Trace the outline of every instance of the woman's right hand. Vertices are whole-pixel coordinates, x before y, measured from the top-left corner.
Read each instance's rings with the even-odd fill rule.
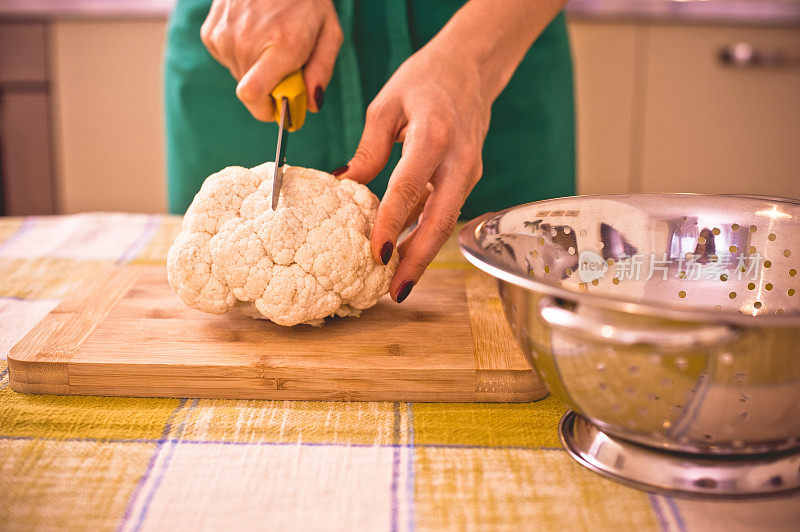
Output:
[[[319,111],[324,98],[324,91],[330,81],[343,36],[336,11],[331,0],[214,0],[209,13],[201,28],[201,39],[213,57],[228,69],[237,81],[236,95],[257,120],[273,121],[273,105],[269,94],[280,81],[297,70],[304,68],[304,77],[308,94],[308,108],[313,112]]]

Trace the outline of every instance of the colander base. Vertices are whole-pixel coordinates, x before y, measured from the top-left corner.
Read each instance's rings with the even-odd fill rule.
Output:
[[[621,483],[643,490],[691,498],[701,497],[730,498],[777,495],[800,489],[800,451],[742,456],[723,456],[697,455],[671,452],[636,444],[607,434],[588,420],[569,410],[562,418],[559,425],[559,434],[562,444],[572,457],[587,468]]]

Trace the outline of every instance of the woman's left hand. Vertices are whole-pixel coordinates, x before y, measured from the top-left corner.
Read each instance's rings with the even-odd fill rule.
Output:
[[[457,47],[452,48],[432,42],[403,63],[368,107],[364,131],[357,151],[346,167],[335,171],[337,175],[365,183],[374,178],[387,163],[394,142],[403,142],[402,157],[393,171],[385,194],[380,204],[371,238],[373,257],[385,263],[390,258],[402,230],[421,213],[419,224],[400,245],[401,261],[390,286],[392,297],[401,303],[454,230],[463,203],[482,175],[482,149],[489,125],[492,98],[484,92],[478,64],[473,64],[467,57],[459,58]]]
[[[374,259],[388,262],[403,228],[421,213],[419,224],[400,245],[401,260],[389,290],[396,301],[402,302],[453,231],[465,200],[482,175],[482,147],[489,128],[491,105],[509,81],[527,51],[538,36],[562,8],[566,0],[503,0],[468,0],[434,38],[402,64],[368,107],[364,131],[356,153],[347,166],[335,171],[336,175],[365,183],[373,179],[387,163],[394,142],[403,142],[402,155],[390,178],[386,192],[379,207],[371,238]]]

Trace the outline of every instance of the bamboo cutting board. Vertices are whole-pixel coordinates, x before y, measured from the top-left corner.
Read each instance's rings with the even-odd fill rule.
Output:
[[[461,401],[531,401],[543,397],[547,392],[526,364],[503,317],[494,281],[475,269],[430,268],[407,301],[398,306],[386,297],[359,318],[329,319],[324,327],[297,326],[290,329],[237,314],[209,315],[185,306],[172,292],[167,283],[164,265],[156,266],[107,266],[90,276],[8,353],[10,386],[20,392],[45,394],[322,400]]]

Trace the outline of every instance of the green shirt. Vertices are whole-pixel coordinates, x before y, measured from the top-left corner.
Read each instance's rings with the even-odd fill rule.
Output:
[[[469,218],[524,202],[574,194],[574,120],[571,65],[565,21],[562,13],[548,26],[524,58],[505,90],[493,104],[491,124],[483,150],[483,176],[462,208],[462,217]],[[228,71],[211,57],[200,40],[200,27],[209,10],[211,0],[178,0],[170,19],[164,68],[169,206],[171,213],[183,213],[207,176],[229,165],[253,166],[274,158],[277,125],[256,121],[234,95],[236,83]],[[362,132],[366,107],[400,63],[434,36],[464,2],[456,0],[421,1],[417,0],[340,0],[335,2],[345,37],[321,113],[309,115],[303,128],[289,136],[287,163],[330,171],[345,164],[354,153]],[[399,146],[395,146],[392,159],[382,173],[368,185],[380,197],[399,156]]]

